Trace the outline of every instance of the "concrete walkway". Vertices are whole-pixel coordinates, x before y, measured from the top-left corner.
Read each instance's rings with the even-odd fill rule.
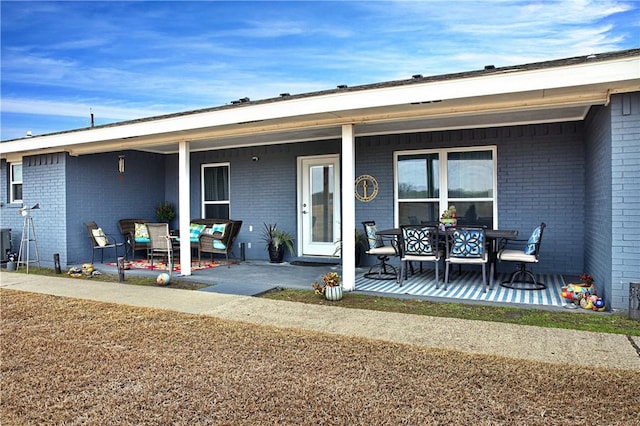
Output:
[[[365,338],[460,351],[464,352],[562,364],[569,366],[593,366],[640,371],[640,338],[619,335],[447,318],[443,318],[342,308],[338,307],[313,305],[218,293],[133,285],[67,278],[50,277],[2,271],[0,275],[0,288],[127,305],[177,311],[190,314],[204,315],[256,324],[287,328],[296,328],[340,335],[360,336]]]

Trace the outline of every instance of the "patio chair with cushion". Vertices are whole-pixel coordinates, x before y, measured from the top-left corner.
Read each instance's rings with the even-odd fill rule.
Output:
[[[518,268],[511,274],[510,279],[501,283],[501,286],[508,288],[517,288],[523,290],[541,290],[546,288],[545,284],[537,280],[535,276],[531,271],[527,269],[527,264],[536,264],[539,260],[539,253],[542,237],[546,225],[543,221],[539,226],[535,228],[528,240],[506,240],[506,244],[498,252],[497,257],[498,261],[515,262]],[[527,278],[532,279],[529,284]]]
[[[226,220],[219,223],[214,223],[211,227],[207,227],[204,232],[200,235],[198,250],[198,261],[201,262],[202,253],[209,253],[213,261],[213,254],[221,254],[225,256],[228,268],[230,267],[229,256],[233,251],[235,241],[240,231],[243,221],[233,220]]]
[[[153,268],[153,262],[156,254],[160,254],[164,257],[167,257],[167,265],[171,265],[173,262],[173,251],[171,238],[169,234],[169,227],[168,223],[147,223],[146,226],[149,238],[148,253],[149,259],[151,264],[151,268]]]
[[[118,222],[121,235],[122,235],[127,246],[125,256],[131,255],[132,261],[135,257],[135,252],[142,250],[147,251],[149,243],[149,239],[145,224],[148,222],[144,219],[122,219]]]
[[[111,235],[105,234],[103,230],[94,221],[85,223],[90,243],[91,244],[92,258],[91,262],[93,263],[95,251],[97,249],[101,250],[101,263],[104,263],[104,250],[107,249],[113,248],[115,252],[115,261],[117,261],[119,247],[124,247],[124,243],[115,241],[117,240]]]
[[[398,274],[397,270],[394,266],[387,263],[391,256],[399,256],[398,244],[395,238],[388,240],[389,244],[386,246],[382,236],[377,234],[377,229],[375,221],[366,221],[362,223],[364,227],[368,248],[364,253],[377,257],[378,262],[372,266],[364,276],[371,279],[384,280],[398,279]]]
[[[487,248],[486,232],[484,228],[469,228],[459,227],[450,232],[447,236],[447,253],[445,261],[445,289],[446,291],[449,277],[449,268],[450,264],[467,265],[477,264],[482,266],[483,290],[486,293],[490,280],[487,280],[486,267],[489,260],[489,254]]]
[[[435,276],[436,288],[439,288],[439,263],[444,253],[439,247],[439,231],[437,226],[416,226],[410,225],[401,227],[402,235],[401,266],[401,270],[399,276],[399,286],[402,286],[403,281],[407,276],[407,265],[411,262],[420,262],[422,268],[422,262],[435,262]]]

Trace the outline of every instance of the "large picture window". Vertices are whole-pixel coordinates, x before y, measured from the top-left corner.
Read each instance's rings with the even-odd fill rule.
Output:
[[[10,203],[18,203],[22,202],[23,198],[22,189],[23,184],[22,167],[22,163],[12,163],[10,166]]]
[[[455,204],[459,225],[467,225],[486,226],[491,229],[497,225],[495,193],[497,188],[496,173],[496,147],[475,147],[462,149],[450,149],[398,152],[394,154],[396,173],[396,197],[395,214],[397,225],[434,223],[438,222],[441,212]]]
[[[229,164],[212,164],[202,165],[202,210],[203,218],[210,218],[229,219],[230,215],[229,178]]]

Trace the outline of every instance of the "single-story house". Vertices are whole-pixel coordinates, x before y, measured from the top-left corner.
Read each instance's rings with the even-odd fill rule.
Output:
[[[268,258],[259,234],[266,222],[295,235],[296,253],[287,259],[333,258],[337,240],[342,241],[343,283],[347,290],[355,288],[355,232],[364,220],[375,220],[380,229],[438,219],[440,213],[454,203],[459,217],[491,227],[514,229],[527,236],[541,222],[547,223],[538,264],[533,267],[537,273],[592,274],[610,308],[627,309],[630,282],[640,281],[640,48],[508,67],[487,66],[475,71],[433,76],[416,75],[403,80],[299,94],[284,94],[265,100],[240,99],[223,106],[4,141],[0,144],[1,228],[11,228],[14,252],[18,249],[23,223],[18,209],[38,203],[41,209],[33,212],[41,263],[53,265],[53,254],[59,254],[62,265],[75,265],[92,259],[84,223],[95,220],[107,233],[118,234],[118,219],[143,217],[153,221],[156,205],[167,200],[177,206],[178,217],[172,227],[187,235],[192,218],[221,217],[244,221],[236,243],[248,259]],[[191,249],[185,239],[180,248],[184,274],[190,275]]]

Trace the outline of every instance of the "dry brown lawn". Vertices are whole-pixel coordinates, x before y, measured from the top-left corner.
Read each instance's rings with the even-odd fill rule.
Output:
[[[44,424],[149,425],[226,424],[230,425],[299,424],[353,425],[440,424],[639,424],[640,373],[602,369],[577,369],[572,367],[466,354],[362,339],[244,324],[202,316],[4,290],[0,290],[1,324],[1,389],[0,421],[2,425]]]

